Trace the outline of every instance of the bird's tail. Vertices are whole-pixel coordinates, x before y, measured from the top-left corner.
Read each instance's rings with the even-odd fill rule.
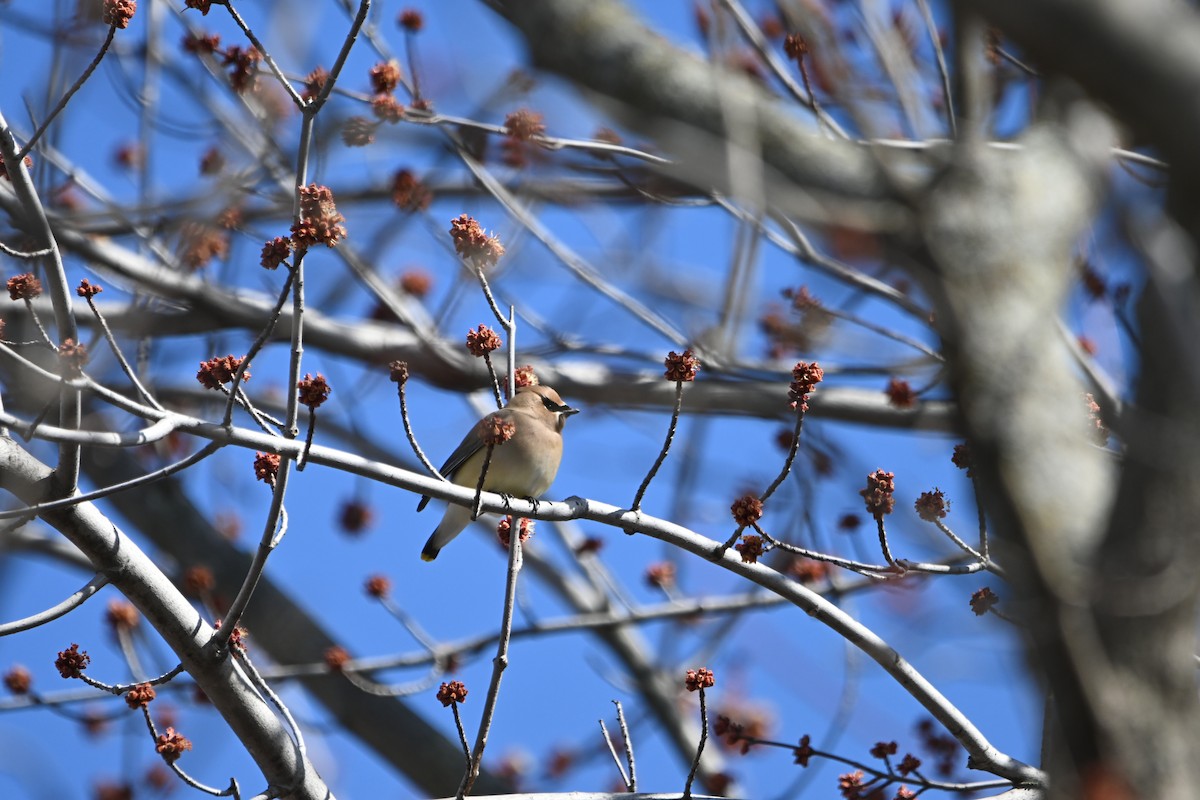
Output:
[[[423,561],[430,562],[436,559],[441,549],[461,533],[470,521],[470,509],[450,503],[443,518],[424,546],[421,555]]]

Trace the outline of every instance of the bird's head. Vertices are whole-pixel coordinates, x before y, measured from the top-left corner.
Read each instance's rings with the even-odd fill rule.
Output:
[[[545,413],[555,415],[557,424],[556,428],[561,432],[567,417],[579,413],[579,409],[573,408],[565,404],[562,399],[554,389],[543,385],[528,385],[519,387],[515,395],[509,403],[510,407],[521,407],[533,410],[538,408]]]

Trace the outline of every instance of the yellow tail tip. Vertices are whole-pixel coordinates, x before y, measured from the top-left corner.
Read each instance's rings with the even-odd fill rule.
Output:
[[[438,552],[437,550],[431,552],[429,551],[422,551],[421,556],[422,561],[427,562],[432,562],[437,558]]]

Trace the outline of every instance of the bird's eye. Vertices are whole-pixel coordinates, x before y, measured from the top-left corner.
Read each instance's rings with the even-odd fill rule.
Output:
[[[555,403],[548,398],[542,397],[543,403],[546,408],[553,411],[558,411],[558,404]]]

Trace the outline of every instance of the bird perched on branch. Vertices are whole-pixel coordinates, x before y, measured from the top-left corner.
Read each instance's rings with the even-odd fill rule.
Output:
[[[556,476],[562,457],[562,433],[567,417],[579,412],[565,404],[554,390],[544,385],[521,386],[505,407],[479,421],[441,467],[441,474],[457,485],[473,489],[478,485],[490,441],[492,452],[483,485],[485,491],[535,499],[547,490]],[[462,531],[471,520],[471,508],[450,503],[441,521],[424,546],[421,556],[424,561],[433,561],[442,549]],[[423,496],[416,509],[421,512],[431,498]]]

